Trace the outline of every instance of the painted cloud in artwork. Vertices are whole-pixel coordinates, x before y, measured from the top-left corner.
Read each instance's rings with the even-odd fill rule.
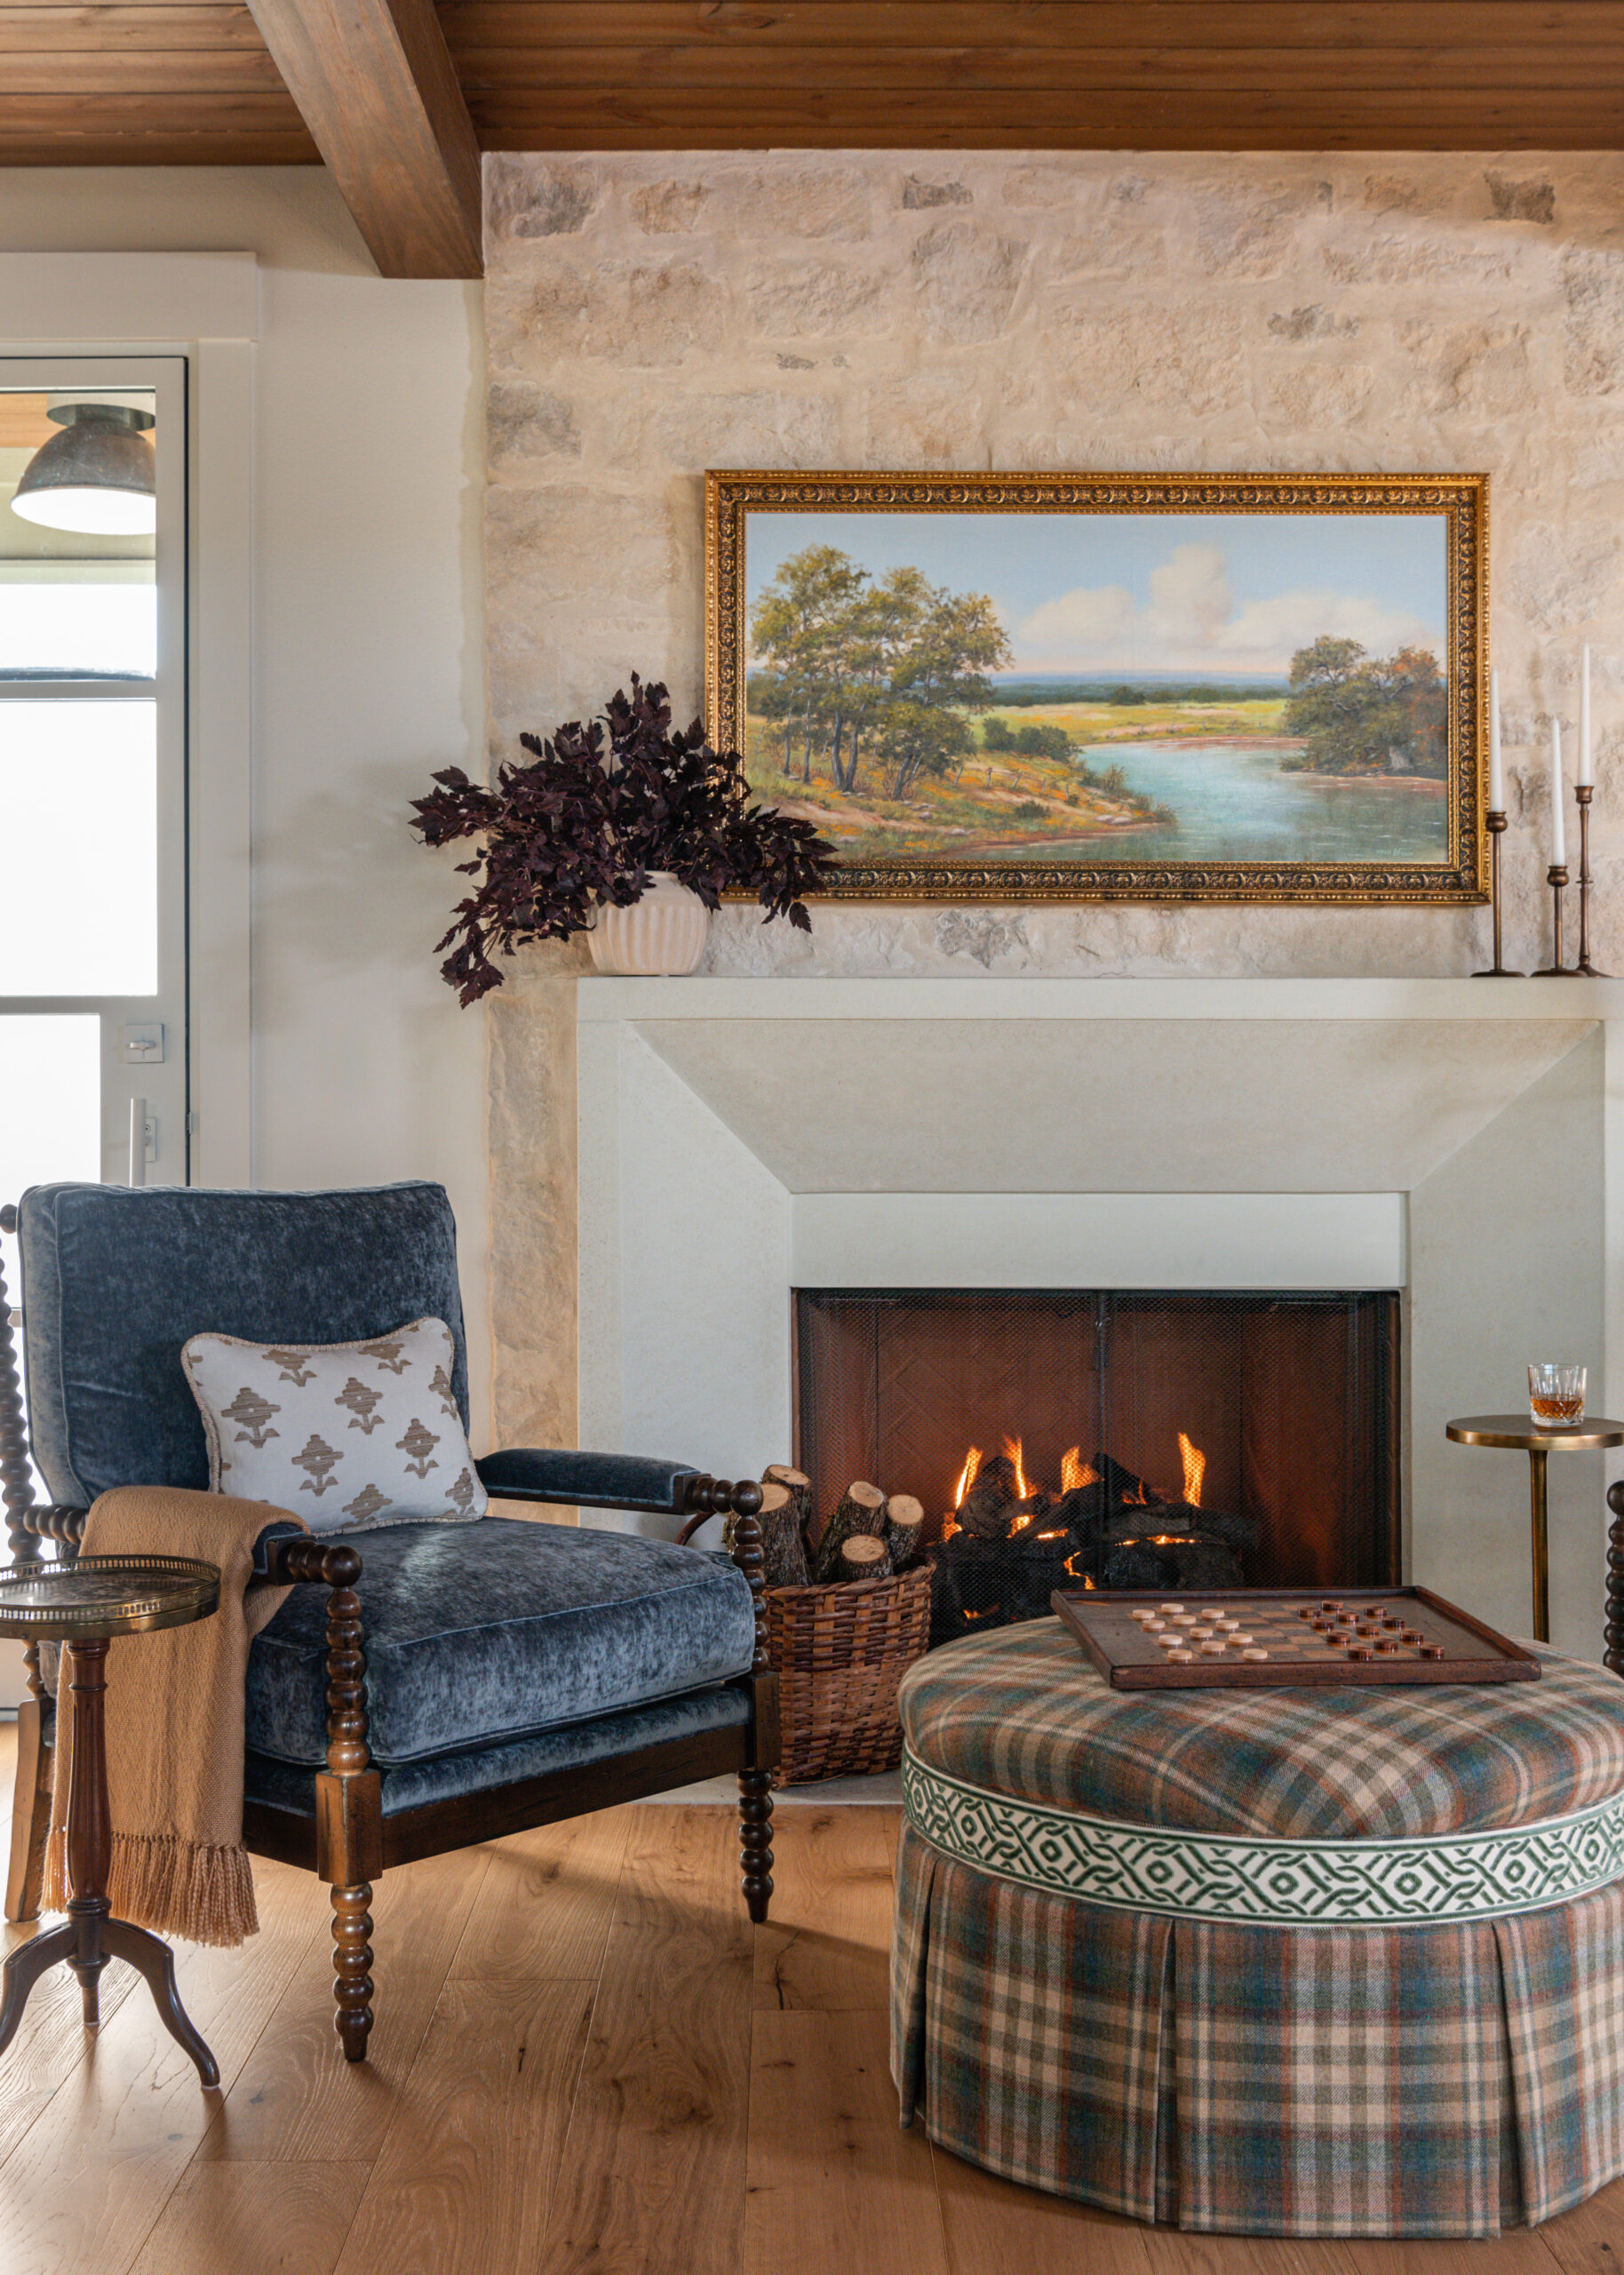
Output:
[[[1439,628],[1417,611],[1352,590],[1300,588],[1238,601],[1232,586],[1227,548],[1205,540],[1182,543],[1145,578],[1149,598],[1142,602],[1122,583],[1076,587],[1040,603],[1010,628],[1017,668],[1039,672],[1134,667],[1145,671],[1214,671],[1285,675],[1294,653],[1322,635],[1355,639],[1370,652],[1437,643]]]

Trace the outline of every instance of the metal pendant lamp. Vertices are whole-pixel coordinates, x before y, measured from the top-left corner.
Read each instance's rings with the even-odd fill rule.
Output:
[[[48,413],[63,429],[40,448],[23,471],[12,501],[12,511],[32,523],[68,532],[115,536],[148,535],[155,530],[155,453],[146,431],[155,423],[152,413],[123,404],[85,400],[53,405]]]

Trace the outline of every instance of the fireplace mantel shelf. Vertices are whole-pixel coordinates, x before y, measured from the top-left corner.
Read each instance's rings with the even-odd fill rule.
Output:
[[[852,978],[778,976],[755,978],[702,977],[676,979],[584,978],[577,983],[577,1018],[581,1023],[696,1020],[1021,1020],[1282,1019],[1600,1021],[1624,1018],[1624,979],[1517,979],[1483,987],[1471,978],[1311,978],[962,977],[887,976]]]

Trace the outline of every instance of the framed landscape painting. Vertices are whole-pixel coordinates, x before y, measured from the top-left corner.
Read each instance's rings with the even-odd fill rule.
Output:
[[[1480,743],[1485,739],[1487,476],[1477,475],[1375,476],[817,475],[727,470],[707,475],[707,722],[718,746],[740,749],[756,797],[815,821],[838,850],[837,897],[1472,903],[1486,895]]]

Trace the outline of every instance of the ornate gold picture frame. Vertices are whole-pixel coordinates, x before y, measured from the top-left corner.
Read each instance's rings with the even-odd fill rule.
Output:
[[[793,475],[744,469],[706,475],[707,719],[713,741],[743,751],[756,796],[816,819],[839,850],[836,898],[1470,904],[1487,893],[1481,777],[1486,678],[1487,475]]]

